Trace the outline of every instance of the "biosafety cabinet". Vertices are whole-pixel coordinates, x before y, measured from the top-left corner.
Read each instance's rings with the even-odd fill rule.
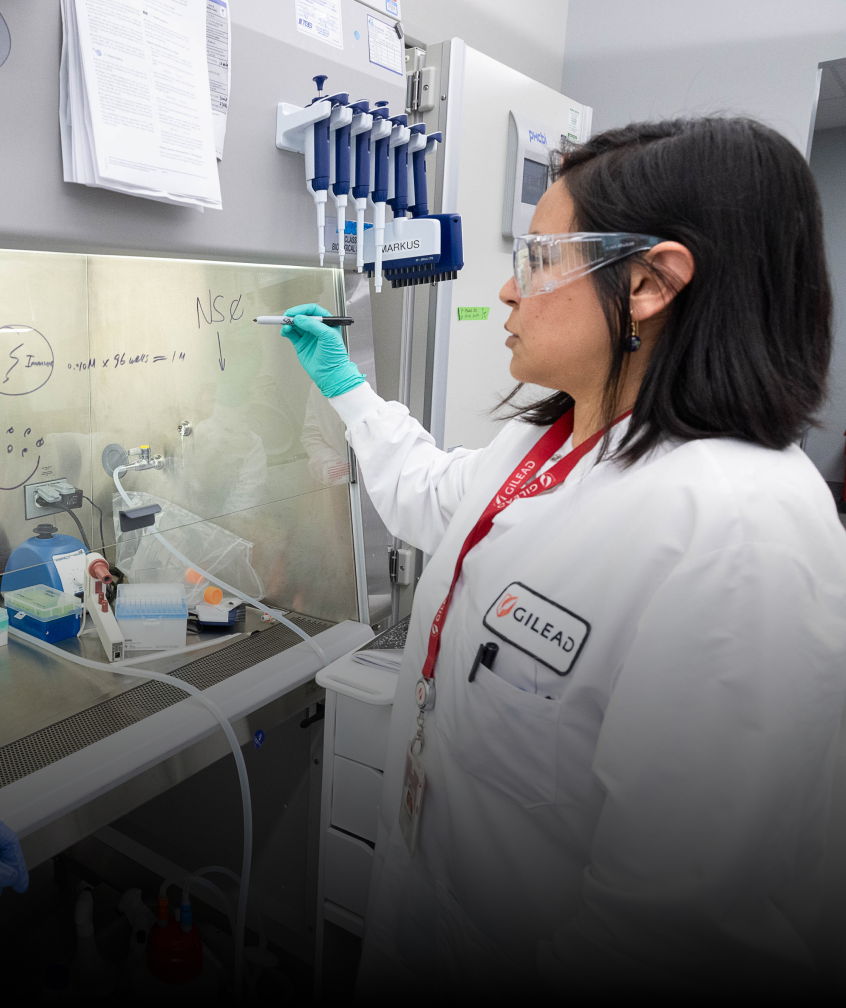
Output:
[[[321,667],[362,646],[408,612],[424,556],[388,535],[368,499],[341,423],[303,371],[289,342],[252,319],[310,301],[356,320],[347,332],[351,356],[383,396],[404,401],[443,447],[486,444],[496,427],[481,415],[510,384],[496,293],[511,271],[509,227],[521,229],[546,184],[542,148],[589,135],[590,110],[453,40],[424,48],[402,40],[395,0],[340,0],[329,38],[314,29],[308,0],[253,0],[232,9],[232,84],[224,155],[219,167],[223,210],[199,211],[64,182],[57,119],[61,25],[59,1],[0,4],[12,44],[0,72],[1,93],[17,96],[0,104],[0,169],[5,197],[0,213],[0,570],[30,579],[19,548],[35,540],[51,590],[81,593],[88,553],[103,555],[114,580],[128,585],[180,581],[188,597],[208,587],[200,574],[162,554],[156,532],[194,564],[261,604],[257,609],[231,597],[221,626],[190,617],[185,655],[151,652],[138,667],[175,676],[212,698],[233,726],[251,785],[254,829],[252,891],[271,945],[313,962],[318,898],[342,908],[326,918],[360,932],[365,882],[353,872],[321,876],[321,799],[342,858],[370,865],[372,815],[349,795],[377,796],[382,756],[364,753],[367,731],[352,742],[324,733],[324,690],[314,680]],[[206,708],[171,685],[98,668],[107,658],[96,632],[69,635],[48,653],[16,634],[0,650],[0,819],[18,832],[34,879],[27,906],[48,916],[51,879],[77,878],[113,893],[134,883],[144,891],[210,864],[237,870],[242,854],[241,796],[228,744]],[[306,106],[322,73],[332,89],[382,102],[444,138],[428,169],[429,210],[462,216],[465,265],[454,281],[374,292],[368,278],[328,257],[317,265],[313,201],[306,190],[303,157],[274,144],[278,102]],[[195,898],[221,924],[237,890],[225,877]],[[343,700],[330,705],[330,727],[345,723]],[[74,537],[80,549],[53,549],[56,536]],[[332,760],[330,793],[320,787],[326,757]],[[262,606],[284,615],[299,631],[263,615]],[[390,703],[372,717],[385,735]],[[122,463],[127,506],[113,480]]]

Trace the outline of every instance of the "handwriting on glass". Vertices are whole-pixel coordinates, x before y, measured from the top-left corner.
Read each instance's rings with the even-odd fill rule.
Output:
[[[198,328],[202,328],[203,322],[207,325],[236,322],[244,316],[244,308],[241,303],[243,294],[239,294],[237,298],[230,300],[227,308],[225,295],[221,294],[213,295],[213,291],[209,288],[207,298],[196,297],[196,311]],[[218,363],[221,371],[225,370],[226,361],[222,349],[220,330],[216,330],[218,350]]]
[[[0,327],[0,394],[14,396],[30,394],[45,385],[52,375],[54,364],[54,355],[49,342],[43,334],[26,324],[9,324]]]
[[[3,440],[4,450],[0,449],[0,490],[10,490],[17,489],[31,479],[37,471],[41,461],[40,449],[44,446],[44,439],[33,432],[32,428],[24,425],[12,425],[6,429]]]
[[[68,363],[67,370],[81,372],[94,369],[99,366],[103,369],[116,369],[125,365],[129,365],[166,362],[171,363],[180,363],[186,361],[186,351],[173,351],[171,355],[155,355],[145,354],[129,355],[124,351],[105,358],[90,358],[86,361],[80,361],[73,363]]]
[[[228,306],[228,319],[224,311],[226,307],[226,298],[223,294],[214,295],[209,288],[207,302],[199,297],[196,298],[196,311],[198,328],[202,328],[201,317],[204,322],[209,325],[221,322],[227,322],[231,323],[239,320],[243,317],[244,309],[241,303],[243,295],[239,294],[236,299],[231,300]]]

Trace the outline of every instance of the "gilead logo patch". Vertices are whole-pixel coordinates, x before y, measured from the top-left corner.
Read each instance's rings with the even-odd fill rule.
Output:
[[[512,582],[500,594],[488,610],[483,621],[484,626],[503,639],[561,675],[566,675],[572,668],[590,632],[590,624],[565,608],[543,596],[519,582]]]

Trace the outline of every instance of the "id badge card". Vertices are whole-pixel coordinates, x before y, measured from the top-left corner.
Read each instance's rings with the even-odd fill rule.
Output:
[[[399,822],[410,856],[415,857],[425,779],[425,772],[419,757],[412,752],[412,744],[407,750],[401,802],[399,814]]]

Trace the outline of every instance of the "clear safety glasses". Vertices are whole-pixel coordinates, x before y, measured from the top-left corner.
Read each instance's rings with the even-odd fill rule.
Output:
[[[526,235],[515,238],[513,254],[514,274],[522,298],[549,292],[560,286],[634,253],[650,249],[663,239],[643,234],[575,232],[571,233],[540,235]]]

